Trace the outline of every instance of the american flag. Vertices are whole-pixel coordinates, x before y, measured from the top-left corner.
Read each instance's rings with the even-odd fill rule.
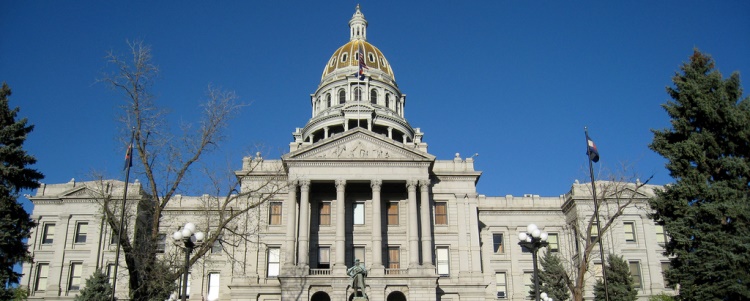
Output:
[[[362,46],[360,46],[358,52],[358,57],[359,69],[358,73],[359,77],[359,80],[364,80],[365,78],[364,71],[365,69],[369,69],[365,61],[365,54]]]

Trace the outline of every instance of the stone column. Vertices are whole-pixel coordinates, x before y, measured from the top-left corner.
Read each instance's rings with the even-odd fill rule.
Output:
[[[416,218],[418,214],[417,208],[416,191],[416,187],[419,181],[411,179],[407,181],[408,199],[409,208],[408,221],[409,257],[409,268],[415,268],[419,266],[419,249],[418,226],[418,219]]]
[[[345,258],[346,249],[345,242],[345,218],[346,214],[345,199],[345,194],[346,180],[342,179],[335,180],[336,192],[336,237],[335,264],[334,266],[337,271],[346,269]]]
[[[432,248],[431,225],[429,211],[430,213],[429,187],[430,180],[428,179],[419,180],[420,190],[421,204],[420,210],[422,245],[422,260],[421,264],[426,267],[432,266],[432,254],[433,256]]]
[[[310,180],[300,180],[300,205],[299,228],[299,236],[298,259],[298,266],[305,268],[309,266],[309,225],[310,216],[309,203]]]
[[[284,264],[287,269],[294,265],[295,251],[295,242],[297,226],[297,193],[296,195],[297,187],[297,181],[290,181],[288,184],[288,193],[286,202],[287,204],[286,212],[287,224],[285,244],[285,259]]]
[[[329,136],[329,127],[327,126],[325,127],[324,128],[324,138],[326,138],[326,140]]]
[[[372,256],[373,256],[371,268],[371,273],[375,275],[383,274],[382,253],[382,236],[381,213],[382,204],[381,203],[381,194],[382,180],[377,179],[371,181],[372,194],[373,210],[372,247]]]

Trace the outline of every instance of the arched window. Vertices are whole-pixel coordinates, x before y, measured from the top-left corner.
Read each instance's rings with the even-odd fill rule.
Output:
[[[374,88],[373,90],[371,90],[370,100],[372,104],[377,104],[378,93],[377,92]]]
[[[332,103],[331,102],[331,98],[332,98],[330,93],[329,92],[326,96],[326,108],[330,108]]]
[[[344,104],[346,101],[346,94],[344,89],[340,89],[338,93],[339,100],[339,104]]]
[[[361,101],[362,99],[362,90],[359,88],[355,88],[354,93],[354,100],[357,101]]]
[[[386,107],[390,108],[390,94],[386,94],[385,99],[385,107]]]
[[[342,53],[341,58],[341,62],[346,62],[348,57],[348,53],[344,52],[346,53]]]

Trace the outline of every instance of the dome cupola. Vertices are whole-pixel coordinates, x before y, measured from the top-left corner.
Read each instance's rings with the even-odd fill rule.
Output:
[[[406,95],[402,94],[395,81],[395,77],[391,68],[383,53],[376,47],[367,41],[367,21],[358,4],[349,24],[350,40],[334,52],[324,68],[320,83],[314,94],[311,94],[312,116],[304,128],[298,128],[293,134],[295,140],[290,146],[291,151],[302,148],[354,128],[359,127],[385,136],[398,142],[413,146],[426,152],[426,144],[421,142],[423,134],[417,129],[412,128],[404,117]]]

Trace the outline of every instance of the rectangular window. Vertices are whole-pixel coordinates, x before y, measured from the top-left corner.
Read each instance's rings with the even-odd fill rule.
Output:
[[[164,253],[166,248],[166,234],[162,233],[159,233],[157,238],[156,247],[156,252],[159,253]]]
[[[318,268],[322,269],[326,269],[330,268],[330,247],[325,246],[327,247],[319,247],[318,252]]]
[[[109,284],[111,285],[114,283],[115,273],[115,265],[113,264],[108,264],[107,266],[107,270],[106,274],[108,279]]]
[[[87,238],[87,229],[88,223],[85,222],[81,222],[77,224],[76,229],[75,239],[75,243],[85,243]]]
[[[222,235],[219,235],[212,245],[211,252],[213,254],[219,254],[222,252],[223,248],[221,240],[222,240]]]
[[[437,273],[442,276],[446,276],[450,274],[449,255],[449,247],[437,247],[436,253],[436,257]]]
[[[671,287],[666,275],[667,272],[670,268],[670,263],[668,262],[661,262],[662,275],[663,277],[664,287]]]
[[[363,225],[365,222],[365,214],[364,210],[365,204],[363,203],[354,203],[353,210],[353,221],[355,225]]]
[[[399,223],[399,203],[397,202],[389,202],[387,206],[387,225],[398,225]]]
[[[329,202],[322,202],[321,204],[320,202],[319,215],[319,224],[322,225],[330,225],[331,223],[331,203]]]
[[[188,273],[188,275],[186,289],[185,295],[188,300],[190,297],[191,281],[191,277],[192,277],[191,273]],[[179,291],[178,293],[181,299],[182,297],[182,283],[184,280],[184,274],[182,274],[177,282],[178,282],[178,287]]]
[[[602,280],[603,274],[602,270],[602,266],[601,262],[595,262],[591,269],[591,272],[594,276],[595,281],[598,280]]]
[[[557,233],[550,233],[549,232],[547,241],[548,243],[548,248],[550,252],[559,252],[559,238]]]
[[[219,286],[220,274],[218,273],[209,273],[208,278],[208,289],[207,300],[219,300]]]
[[[366,260],[365,255],[365,247],[361,246],[355,246],[354,249],[354,256],[353,260],[359,259],[361,265],[366,266],[365,264]]]
[[[591,243],[595,243],[598,238],[599,234],[598,230],[597,223],[592,223],[591,228],[589,233],[590,235],[590,241]]]
[[[400,269],[400,248],[396,246],[389,246],[388,249],[388,268],[391,269]]]
[[[522,296],[529,296],[529,292],[534,290],[533,274],[533,270],[532,272],[524,272],[523,279],[525,289],[526,290],[522,291]]]
[[[55,224],[53,223],[49,223],[44,225],[42,244],[51,244],[54,242],[54,238]]]
[[[635,224],[632,222],[626,222],[622,225],[624,225],[625,241],[628,242],[636,242],[635,229]]]
[[[496,275],[497,299],[503,299],[507,298],[507,288],[506,273],[502,272],[497,272]]]
[[[81,281],[82,263],[73,263],[70,265],[70,269],[69,273],[70,273],[69,279],[68,290],[71,291],[76,291],[80,290]]]
[[[493,236],[493,247],[494,253],[504,253],[503,234],[498,233],[494,233]]]
[[[273,248],[268,248],[267,261],[268,266],[267,271],[268,277],[276,277],[279,275],[280,265],[280,248],[275,247]]]
[[[117,244],[118,242],[118,236],[115,229],[111,229],[110,240],[110,244]]]
[[[438,225],[447,225],[448,223],[447,210],[447,203],[445,202],[436,202],[435,205],[435,224]]]
[[[663,246],[666,244],[667,240],[666,233],[665,235],[664,227],[661,225],[655,225],[656,239],[657,237],[657,243]]]
[[[630,261],[629,265],[631,276],[633,280],[633,287],[639,290],[642,286],[641,272],[640,267],[640,263],[636,261]]]
[[[47,281],[49,269],[49,264],[47,263],[40,263],[37,267],[37,274],[35,287],[35,291],[45,291],[47,286]]]
[[[282,203],[280,202],[272,202],[270,203],[269,214],[269,224],[272,225],[281,225],[282,207]]]

